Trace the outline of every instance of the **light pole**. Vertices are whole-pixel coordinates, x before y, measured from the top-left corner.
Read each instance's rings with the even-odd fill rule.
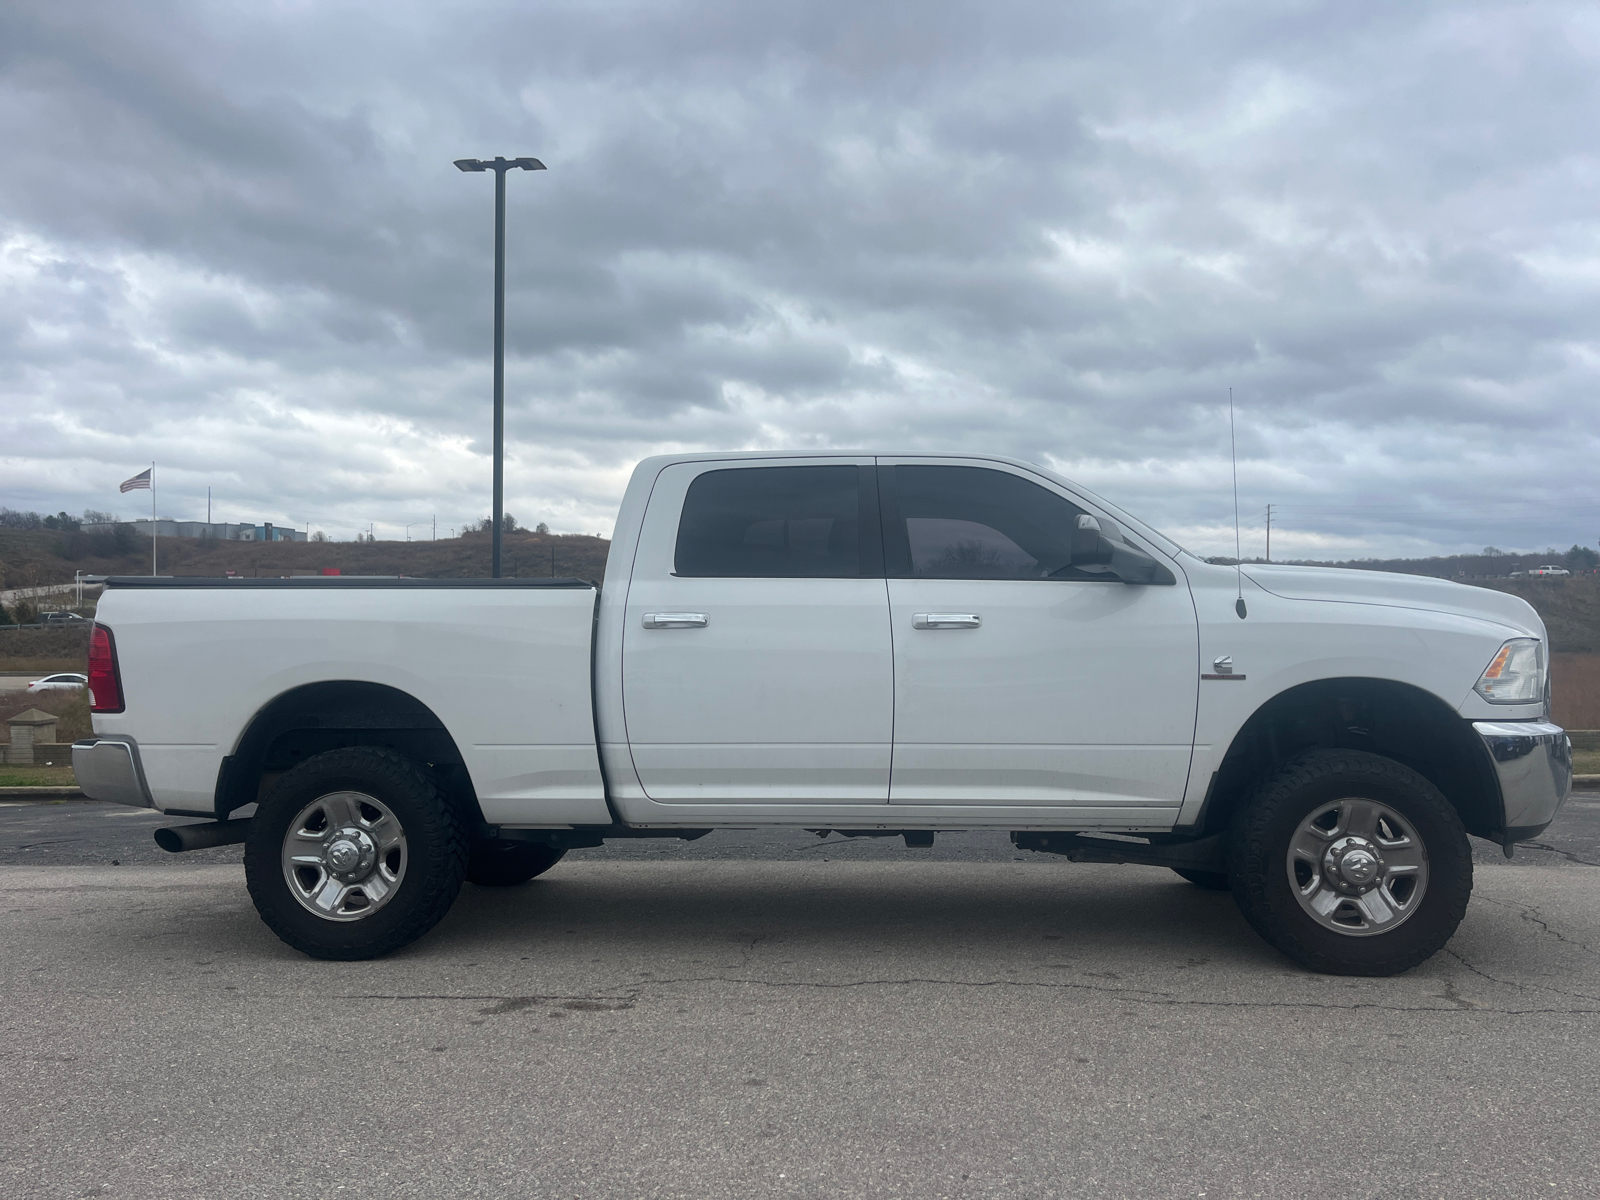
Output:
[[[480,172],[491,170],[495,172],[495,285],[494,302],[493,441],[492,577],[499,578],[502,574],[503,457],[504,414],[503,409],[505,190],[505,175],[509,169],[544,170],[545,165],[536,158],[524,157],[509,160],[499,156],[491,160],[463,159],[453,162],[462,172]]]
[[[404,539],[406,542],[410,542],[409,531],[410,528],[426,522],[415,522],[405,525],[405,530]]]

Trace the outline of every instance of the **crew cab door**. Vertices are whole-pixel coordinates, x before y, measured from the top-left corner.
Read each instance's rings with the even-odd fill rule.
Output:
[[[1192,747],[1198,687],[1196,615],[1181,573],[1168,584],[1125,584],[1101,572],[1071,567],[1072,530],[1086,510],[1048,480],[1002,464],[966,465],[908,458],[879,460],[895,661],[896,715],[891,803],[1107,807],[1173,807],[1182,801]]]
[[[893,668],[873,460],[842,458],[673,464],[660,472],[647,505],[628,591],[623,638],[623,707],[630,753],[646,796],[663,803],[887,803],[892,742]]]

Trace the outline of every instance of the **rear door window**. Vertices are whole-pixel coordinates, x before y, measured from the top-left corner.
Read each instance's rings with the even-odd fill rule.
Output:
[[[849,464],[722,469],[703,472],[692,481],[685,497],[675,549],[675,574],[682,577],[810,578],[849,578],[882,574],[874,471]]]

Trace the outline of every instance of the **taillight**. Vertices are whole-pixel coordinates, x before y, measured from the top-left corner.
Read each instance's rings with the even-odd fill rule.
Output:
[[[125,707],[120,686],[120,678],[113,638],[109,629],[96,624],[91,632],[88,663],[88,685],[91,697],[91,712],[123,712]]]

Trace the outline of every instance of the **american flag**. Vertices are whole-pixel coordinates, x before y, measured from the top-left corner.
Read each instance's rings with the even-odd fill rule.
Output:
[[[148,468],[131,478],[123,482],[120,486],[120,492],[125,493],[131,490],[152,488],[152,468]]]

